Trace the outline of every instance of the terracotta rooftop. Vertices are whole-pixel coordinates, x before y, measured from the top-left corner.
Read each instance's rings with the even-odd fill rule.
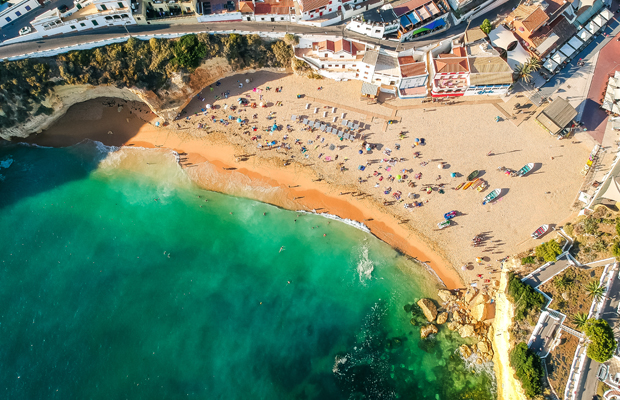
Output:
[[[411,56],[400,56],[402,57],[398,57],[398,61],[399,65],[411,64],[415,62],[415,59]]]
[[[330,0],[298,0],[299,5],[302,12],[307,12],[326,6],[330,3]]]
[[[543,25],[549,18],[543,9],[538,6],[530,15],[521,21],[523,25],[528,31],[533,32]]]
[[[359,52],[365,50],[365,45],[360,43],[343,39],[338,39],[340,40],[334,41],[328,40],[316,43],[317,42],[313,43],[313,48],[320,51],[328,51],[336,53],[341,51],[345,51],[345,52],[355,56]]]
[[[411,64],[401,65],[400,69],[402,77],[410,77],[422,75],[426,75],[426,64],[423,62],[416,62]]]
[[[399,17],[426,4],[429,3],[433,3],[433,0],[412,0],[405,2],[393,7],[395,15]]]
[[[289,14],[289,8],[294,6],[294,2],[291,0],[283,0],[279,1],[273,0],[266,0],[263,2],[256,2],[256,9],[255,13],[260,15],[263,14],[273,14],[280,15]]]
[[[450,73],[469,72],[468,64],[466,58],[456,57],[450,58],[441,58],[433,60],[435,65],[435,69],[437,73]]]
[[[548,37],[555,34],[558,38],[553,46],[546,48],[544,52],[539,52],[539,56],[543,57],[559,46],[563,44],[578,32],[575,26],[566,20],[565,16],[559,16],[553,23],[538,30],[534,35],[530,36],[530,40],[537,47],[543,43]]]
[[[239,11],[242,13],[253,13],[254,11],[254,6],[252,2],[248,2],[242,1],[243,2],[239,2]]]

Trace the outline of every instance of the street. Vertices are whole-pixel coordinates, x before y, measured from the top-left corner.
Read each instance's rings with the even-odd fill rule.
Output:
[[[206,31],[222,31],[229,30],[259,32],[288,32],[298,34],[331,35],[340,36],[379,45],[388,50],[402,50],[414,47],[421,47],[464,32],[468,24],[464,22],[447,30],[428,37],[423,36],[417,40],[400,44],[396,41],[375,39],[349,31],[345,29],[346,21],[336,25],[325,27],[316,27],[290,23],[277,23],[249,22],[239,22],[201,23],[177,25],[132,25],[127,27],[130,35],[178,33],[190,33]],[[0,46],[0,59],[32,52],[41,51],[67,46],[108,39],[128,35],[124,27],[109,27],[100,29],[67,34],[21,43]],[[479,26],[486,17],[492,20],[509,11],[518,4],[518,0],[511,0],[497,8],[475,19],[470,23],[470,27]],[[7,36],[4,40],[16,36],[21,27],[26,26],[38,14],[33,13],[19,19],[8,29],[3,29],[2,34]],[[40,11],[42,12],[64,4],[72,5],[71,0],[55,0]]]
[[[620,281],[616,272],[612,281],[611,286],[608,292],[608,296],[605,301],[601,317],[609,323],[617,337],[620,331],[620,319],[617,312],[618,306],[620,303]],[[577,400],[591,400],[592,396],[596,393],[598,382],[597,374],[600,363],[587,358],[584,366],[584,370],[580,382],[577,386]]]

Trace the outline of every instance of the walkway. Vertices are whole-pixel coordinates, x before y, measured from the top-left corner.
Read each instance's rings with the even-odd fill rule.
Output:
[[[536,288],[546,282],[572,265],[567,256],[564,254],[559,258],[554,262],[556,263],[546,264],[521,280],[523,282],[535,288]]]

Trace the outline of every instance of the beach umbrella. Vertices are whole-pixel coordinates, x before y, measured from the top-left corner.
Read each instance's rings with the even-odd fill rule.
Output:
[[[264,106],[263,102],[260,102],[260,107],[264,107]]]
[[[361,150],[358,151],[359,154],[363,154],[363,151]]]
[[[400,180],[401,180],[401,175],[397,175],[397,179]]]
[[[419,143],[420,139],[418,138],[416,138],[415,141],[417,143]]]
[[[331,144],[330,143],[329,149],[333,151],[334,149],[335,151],[335,145]]]
[[[272,127],[272,131],[275,131],[277,129],[277,125],[275,122]]]
[[[158,120],[156,123],[155,121],[155,126],[159,127],[160,126],[160,122]]]
[[[451,175],[452,178],[456,177],[456,173],[452,172]]]
[[[443,163],[439,163],[441,164],[438,164],[438,168],[441,169],[443,169]]]
[[[211,109],[212,105],[211,107],[211,104],[206,104],[206,109]]]
[[[242,123],[242,119],[238,117],[237,120],[238,123]]]
[[[465,265],[464,265],[460,268],[463,270],[467,270],[467,266]]]
[[[248,79],[244,80],[247,82],[245,83],[250,83],[250,80]]]
[[[477,263],[482,263],[483,261],[482,257],[477,257],[476,260]]]

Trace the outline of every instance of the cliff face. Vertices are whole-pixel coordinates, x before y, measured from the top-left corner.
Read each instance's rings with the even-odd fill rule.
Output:
[[[0,133],[1,138],[9,140],[13,137],[22,138],[41,131],[47,128],[64,115],[71,106],[78,103],[101,97],[114,97],[130,101],[141,101],[148,105],[152,111],[165,121],[170,121],[190,102],[193,97],[205,87],[233,73],[233,70],[225,58],[214,58],[205,62],[191,74],[184,74],[180,73],[173,76],[166,87],[155,92],[136,88],[119,88],[112,86],[73,85],[63,85],[55,86],[52,93],[46,100],[43,105],[54,110],[50,115],[33,115],[25,121],[10,128],[3,129]]]

